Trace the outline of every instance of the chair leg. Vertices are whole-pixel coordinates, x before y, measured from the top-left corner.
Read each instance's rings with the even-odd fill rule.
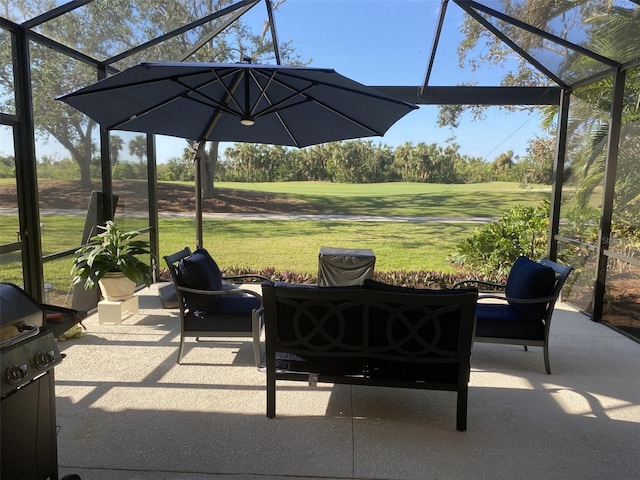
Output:
[[[266,416],[269,418],[275,418],[276,414],[276,398],[275,371],[275,367],[271,368],[267,364],[267,393],[266,401],[267,406],[266,411]]]
[[[546,372],[547,374],[551,374],[550,364],[548,347],[548,343],[545,343],[544,348],[543,346],[544,356],[544,360]]]
[[[262,367],[262,354],[260,345],[262,328],[261,327],[261,315],[254,311],[252,315],[252,327],[253,347],[254,359],[257,370]]]
[[[466,431],[467,427],[467,407],[468,387],[464,386],[458,390],[457,395],[456,427],[458,431]]]
[[[184,350],[184,336],[181,335],[177,361],[178,364],[181,364],[182,359]]]

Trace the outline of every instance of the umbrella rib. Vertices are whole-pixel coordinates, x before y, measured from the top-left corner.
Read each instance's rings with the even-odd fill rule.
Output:
[[[276,71],[272,71],[271,75],[264,75],[269,78],[263,88],[255,75],[255,70],[248,70],[244,72],[245,84],[250,77],[259,88],[260,93],[252,106],[245,105],[246,112],[242,115],[251,118],[256,118],[273,112],[276,116],[281,125],[296,146],[301,144],[284,121],[278,111],[278,106],[283,103],[303,93],[295,90],[285,84],[284,86],[293,92],[291,95],[277,103],[272,102],[266,91],[275,78]],[[270,107],[256,113],[256,110],[262,97],[269,103]],[[305,96],[304,100],[293,103],[285,107],[280,107],[283,109],[289,108],[300,104],[310,100]],[[231,91],[227,90],[227,92],[241,110],[241,108]],[[244,97],[248,102],[249,96],[247,90]],[[305,91],[313,86],[311,84]],[[248,85],[244,88],[248,89]]]
[[[282,126],[297,147],[301,146],[299,141],[284,121],[281,116],[279,112],[276,112],[275,114],[282,125]]]
[[[293,133],[281,116],[277,108],[278,104],[274,104],[266,92],[270,84],[274,81],[275,71],[272,72],[267,81],[265,87],[260,87],[260,84],[255,76],[253,71],[250,71],[251,76],[256,84],[261,88],[261,93],[251,109],[250,115],[253,117],[258,117],[273,112],[278,119],[282,127],[286,132],[289,137],[296,146],[300,146],[300,142]],[[264,98],[269,103],[270,107],[256,114],[255,111],[261,98]],[[292,107],[308,101],[308,97],[305,96],[305,99],[291,104],[286,107],[281,107],[284,109]],[[280,102],[279,103],[283,103],[296,96],[303,93],[295,90],[294,93]],[[305,89],[305,91],[313,86],[311,85]],[[292,89],[285,85],[286,88]]]
[[[323,102],[320,101],[312,97],[311,101],[321,106],[331,112],[349,121],[354,124],[359,126],[368,131],[373,133],[378,136],[383,136],[385,132],[382,132],[367,125],[344,113],[337,110]]]
[[[272,106],[272,102],[267,98],[266,91],[271,84],[277,72],[276,70],[272,70],[270,75],[268,76],[261,72],[259,72],[268,77],[268,79],[264,87],[261,86],[256,77],[255,73],[260,71],[256,69],[257,70],[248,70],[248,73],[260,90],[260,94],[254,103],[253,107],[251,107],[249,112],[247,112],[249,116],[256,116],[255,111],[259,104],[261,98],[265,98]],[[262,115],[261,112],[258,116]]]
[[[150,107],[125,119],[112,124],[104,128],[106,130],[117,130],[124,125],[133,120],[137,119],[146,115],[175,101],[181,97],[181,95],[177,95]]]
[[[116,76],[109,77],[97,83],[62,96],[58,99],[71,98],[81,96],[86,96],[98,93],[99,94],[113,90],[119,90],[125,87],[127,88],[139,86],[147,86],[151,84],[163,82],[177,78],[175,74],[173,74],[151,79],[147,79],[138,81],[128,82],[124,85],[123,84],[109,85],[105,86],[100,83],[108,82]],[[190,73],[181,74],[180,77],[187,77],[199,75],[202,75],[202,71],[195,71]],[[85,90],[91,87],[91,91],[87,91]]]
[[[248,73],[261,90],[261,92],[250,111],[250,116],[257,118],[272,113],[277,113],[278,108],[282,110],[293,107],[314,99],[308,95],[304,93],[317,85],[313,82],[303,89],[299,90],[279,81],[275,77],[277,72],[273,71],[269,76],[266,85],[262,88],[255,75],[255,70],[250,70]],[[269,85],[274,82],[278,83],[292,92],[292,94],[279,101],[275,102],[270,99],[267,92]],[[260,99],[264,97],[270,106],[256,113],[256,109],[258,106]],[[299,101],[291,103],[285,106],[281,106],[293,98],[299,96],[305,97]]]
[[[304,93],[312,87],[311,85],[303,90],[293,92],[294,93],[278,102],[275,102],[271,100],[266,92],[263,92],[263,95],[269,104],[270,106],[254,114],[254,111],[257,106],[255,106],[251,113],[258,117],[265,115],[275,112],[278,110],[282,110],[296,106],[309,101],[313,101],[313,98]],[[284,106],[281,105],[298,96],[302,96],[304,98],[298,101],[294,102]]]
[[[281,125],[288,135],[292,140],[296,146],[300,146],[300,143],[298,139],[293,133],[282,117],[280,113],[281,111],[301,104],[310,101],[307,97],[305,99],[280,108],[276,110],[276,104],[257,115],[264,115],[266,110],[273,111],[274,114],[278,119]],[[272,103],[265,92],[265,98],[267,102]]]
[[[269,108],[264,110],[257,115],[258,116],[264,115],[266,111],[273,111],[278,120],[283,128],[297,147],[301,146],[299,141],[288,126],[280,114],[280,111],[300,104],[309,100],[307,99],[294,103],[285,107],[283,107],[278,110],[269,97],[265,91],[263,91],[264,99],[272,106]],[[295,95],[293,95],[287,98],[291,98]]]
[[[226,113],[239,116],[239,112],[227,106],[229,104],[224,104],[217,100],[200,92],[198,89],[211,84],[215,81],[208,81],[196,87],[192,87],[179,80],[176,81],[181,85],[192,93],[206,99],[207,101],[202,100],[182,94],[180,96],[186,99],[209,107],[214,106],[222,110]],[[219,76],[218,77],[226,92],[233,98],[226,85]]]
[[[223,104],[205,95],[200,92],[196,92],[204,97],[221,106],[222,107],[226,107],[226,111],[235,115],[241,116],[243,111],[242,107],[237,100],[234,95],[234,93],[242,78],[247,74],[239,69],[234,70],[234,73],[240,74],[240,77],[236,78],[236,80],[233,87],[233,91],[231,91],[224,81],[219,75],[217,71],[211,69],[211,71],[216,77],[226,92],[228,97],[227,96],[226,104]],[[228,100],[232,100],[238,108],[238,111],[234,111],[234,110],[228,107]]]
[[[304,93],[317,85],[315,82],[304,78],[307,82],[311,82],[308,86],[303,89],[297,89],[287,84],[280,81],[275,77],[278,72],[274,70],[268,75],[257,69],[247,71],[256,84],[260,88],[261,92],[250,111],[250,116],[259,117],[274,112],[281,107],[283,109],[292,107],[310,100],[310,97]],[[289,96],[277,102],[272,101],[268,96],[267,91],[272,82],[277,83],[284,87],[292,92]],[[258,81],[254,73],[259,72],[266,77],[268,77],[267,82],[263,88]],[[256,113],[256,109],[258,106],[260,99],[264,97],[270,106]],[[299,101],[283,107],[280,106],[296,96],[303,96],[304,100]]]
[[[343,118],[360,127],[378,136],[383,136],[383,132],[372,128],[369,126],[353,118],[314,98],[309,96],[305,96],[305,99],[292,104],[280,107],[274,104],[273,106],[258,113],[256,117],[267,114],[272,112],[276,114],[286,130],[290,131],[280,116],[280,112],[296,106],[306,102],[312,102]],[[291,137],[295,139],[290,133]]]
[[[227,88],[226,84],[220,78],[220,81],[224,88],[227,93],[227,97],[225,100],[225,105],[218,103],[219,107],[214,113],[210,121],[203,131],[200,137],[199,141],[205,141],[210,135],[213,129],[219,120],[222,114],[221,109],[230,110],[226,106],[231,98],[237,105],[237,101],[235,100],[234,93],[240,84],[243,77],[242,75],[238,75],[235,79],[231,89]],[[219,78],[218,76],[216,71],[216,76]]]
[[[360,90],[354,88],[343,86],[338,87],[333,83],[320,80],[312,80],[318,85],[323,85],[332,88],[339,88],[340,90],[365,96],[379,100],[400,105],[413,107],[413,109],[417,109],[418,107],[402,100],[396,99],[392,97],[389,97],[381,93],[377,93]],[[288,77],[294,79],[310,81],[308,78],[288,72],[280,72],[280,77]],[[284,86],[291,88],[293,88],[283,82],[281,78],[275,79]],[[373,87],[362,86],[366,88],[373,89]]]
[[[305,91],[317,85],[318,84],[313,83],[304,90],[296,91],[289,85],[283,82],[279,79],[274,79],[274,81],[291,90],[297,92],[281,102],[279,102],[280,104],[289,99],[299,94],[304,96],[307,99],[304,101],[311,101],[333,113],[368,131],[378,136],[382,136],[383,132],[373,128],[352,117],[347,115],[312,96],[305,93]],[[259,113],[258,115],[262,115],[267,110],[271,111],[277,108],[281,111],[303,102],[298,102],[298,103],[280,107],[276,104],[272,105],[269,109],[265,109],[265,111]],[[362,93],[352,89],[351,92]],[[322,82],[317,82],[326,85],[332,85]],[[377,97],[374,94],[373,97]]]
[[[127,86],[140,86],[169,81],[173,81],[192,92],[200,95],[215,103],[220,108],[231,114],[238,114],[232,110],[224,108],[225,106],[202,94],[197,89],[214,82],[206,81],[196,87],[193,87],[185,83],[174,75],[171,75],[149,81],[135,82]],[[183,93],[179,93],[164,101],[151,106],[141,112],[122,120],[108,126],[105,130],[110,130],[117,129],[132,120],[139,118],[152,112],[157,109],[165,106],[180,98],[183,98],[210,106],[209,104],[187,96]],[[122,88],[121,86],[111,86],[85,93],[85,95],[89,94],[105,92],[111,90]],[[188,75],[183,75],[182,77],[199,75],[203,72],[195,72]],[[218,74],[217,76],[221,83],[225,84]]]
[[[300,102],[286,106],[279,106],[296,96],[300,95],[304,96],[307,100],[315,103],[331,112],[368,131],[375,135],[382,136],[382,132],[338,110],[310,95],[305,94],[306,91],[318,85],[323,85],[332,88],[337,88],[334,84],[317,80],[310,80],[302,76],[281,73],[280,77],[284,76],[305,81],[313,82],[306,88],[302,90],[297,90],[280,78],[276,78],[272,75],[270,80],[292,91],[292,95],[279,102],[275,103],[270,102],[270,107],[262,111],[255,114],[256,117],[270,113],[277,109],[281,111],[301,103]],[[366,96],[372,98],[386,101],[397,104],[407,105],[405,102],[384,96],[384,95],[366,92],[348,87],[339,87],[341,90]],[[263,94],[267,99],[266,87],[263,90]],[[278,114],[278,117],[282,123],[281,117]]]
[[[186,96],[182,93],[181,93],[152,106],[123,120],[117,122],[106,127],[105,130],[116,130],[131,121],[139,118],[182,98],[211,107],[211,104],[191,97]],[[237,115],[237,112],[229,109],[212,99],[208,99],[217,104],[216,107],[230,114]],[[182,85],[187,88],[191,89],[192,88],[177,81]],[[196,91],[193,93],[197,93],[203,96],[205,96]]]

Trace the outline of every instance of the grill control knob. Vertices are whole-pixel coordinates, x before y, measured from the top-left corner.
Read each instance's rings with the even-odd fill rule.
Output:
[[[27,364],[21,365],[14,365],[9,365],[5,372],[5,380],[10,384],[16,384],[20,382],[27,377]]]
[[[51,351],[39,351],[35,354],[34,358],[34,362],[37,368],[42,370],[46,368],[55,362],[55,353],[52,349]]]

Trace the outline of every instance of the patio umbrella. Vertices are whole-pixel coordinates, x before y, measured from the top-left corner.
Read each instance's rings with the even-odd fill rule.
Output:
[[[417,106],[387,96],[372,87],[365,86],[330,69],[275,65],[198,63],[142,63],[84,88],[58,98],[93,118],[106,130],[121,130],[173,136],[194,140],[200,145],[207,141],[246,142],[301,147],[333,141],[382,135],[397,121]],[[198,221],[201,225],[201,210]],[[196,153],[194,160],[199,161]]]

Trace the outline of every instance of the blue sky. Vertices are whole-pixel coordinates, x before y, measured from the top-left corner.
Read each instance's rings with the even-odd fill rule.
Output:
[[[311,59],[311,67],[328,67],[365,85],[395,85],[414,86],[423,84],[434,35],[441,0],[287,0],[277,11],[275,16],[277,33],[280,43],[290,41],[303,59]],[[462,153],[491,161],[501,153],[512,149],[517,156],[526,155],[527,140],[541,134],[538,114],[529,112],[509,113],[496,107],[487,110],[485,121],[473,121],[470,114],[465,114],[461,126],[454,130],[436,127],[438,107],[424,105],[396,123],[384,137],[371,137],[374,142],[397,146],[407,142],[446,145],[447,140],[454,135]],[[454,85],[465,82],[473,82],[483,85],[498,85],[503,72],[494,68],[485,68],[475,72],[458,67],[457,47],[462,37],[459,27],[463,19],[462,10],[450,1],[445,28],[429,85]],[[250,22],[255,21],[258,26],[265,18],[261,3],[244,17]]]
[[[280,43],[290,41],[302,58],[311,60],[310,66],[331,68],[366,85],[392,85],[417,86],[423,83],[441,2],[437,0],[287,0],[275,13],[277,33]],[[454,136],[461,153],[491,161],[501,153],[511,149],[518,156],[526,155],[527,141],[541,133],[538,114],[525,112],[511,113],[495,108],[488,109],[485,121],[474,121],[469,114],[464,115],[461,125],[456,130],[436,127],[437,107],[424,105],[400,120],[382,137],[371,137],[372,141],[396,147],[406,142],[446,145],[447,140]],[[450,1],[442,39],[429,85],[454,85],[465,82],[473,82],[482,85],[498,85],[503,72],[494,68],[484,68],[476,72],[458,67],[457,47],[462,37],[459,28],[463,18],[461,9]],[[185,144],[184,140],[158,136],[157,142],[160,162],[181,154]],[[265,19],[265,6],[261,2],[244,17],[258,32]],[[66,151],[53,142],[38,146],[38,156],[58,151],[57,158],[66,157]],[[0,129],[0,153],[6,154],[9,140],[5,129]],[[130,134],[126,132],[118,132],[127,142]],[[122,156],[129,156],[126,148]]]
[[[301,51],[310,52],[314,66],[328,66],[367,85],[422,85],[435,31],[441,1],[399,0],[348,1],[316,0],[289,0],[283,6],[278,18],[278,34],[281,39],[290,39]],[[419,110],[408,115],[395,125],[380,141],[396,146],[406,141],[433,143],[443,143],[454,133],[463,153],[492,159],[500,153],[510,149],[524,156],[526,149],[526,141],[539,131],[538,116],[524,113],[510,115],[496,108],[489,109],[485,122],[473,122],[470,115],[466,115],[460,127],[454,131],[436,126],[437,106],[421,106]],[[441,40],[429,85],[453,85],[464,82],[475,82],[482,85],[498,85],[502,72],[495,69],[487,68],[474,72],[469,69],[461,70],[458,66],[457,47],[462,37],[459,27],[463,20],[462,10],[450,1]],[[323,33],[332,22],[336,27],[333,34]],[[295,20],[306,17],[307,21]]]

